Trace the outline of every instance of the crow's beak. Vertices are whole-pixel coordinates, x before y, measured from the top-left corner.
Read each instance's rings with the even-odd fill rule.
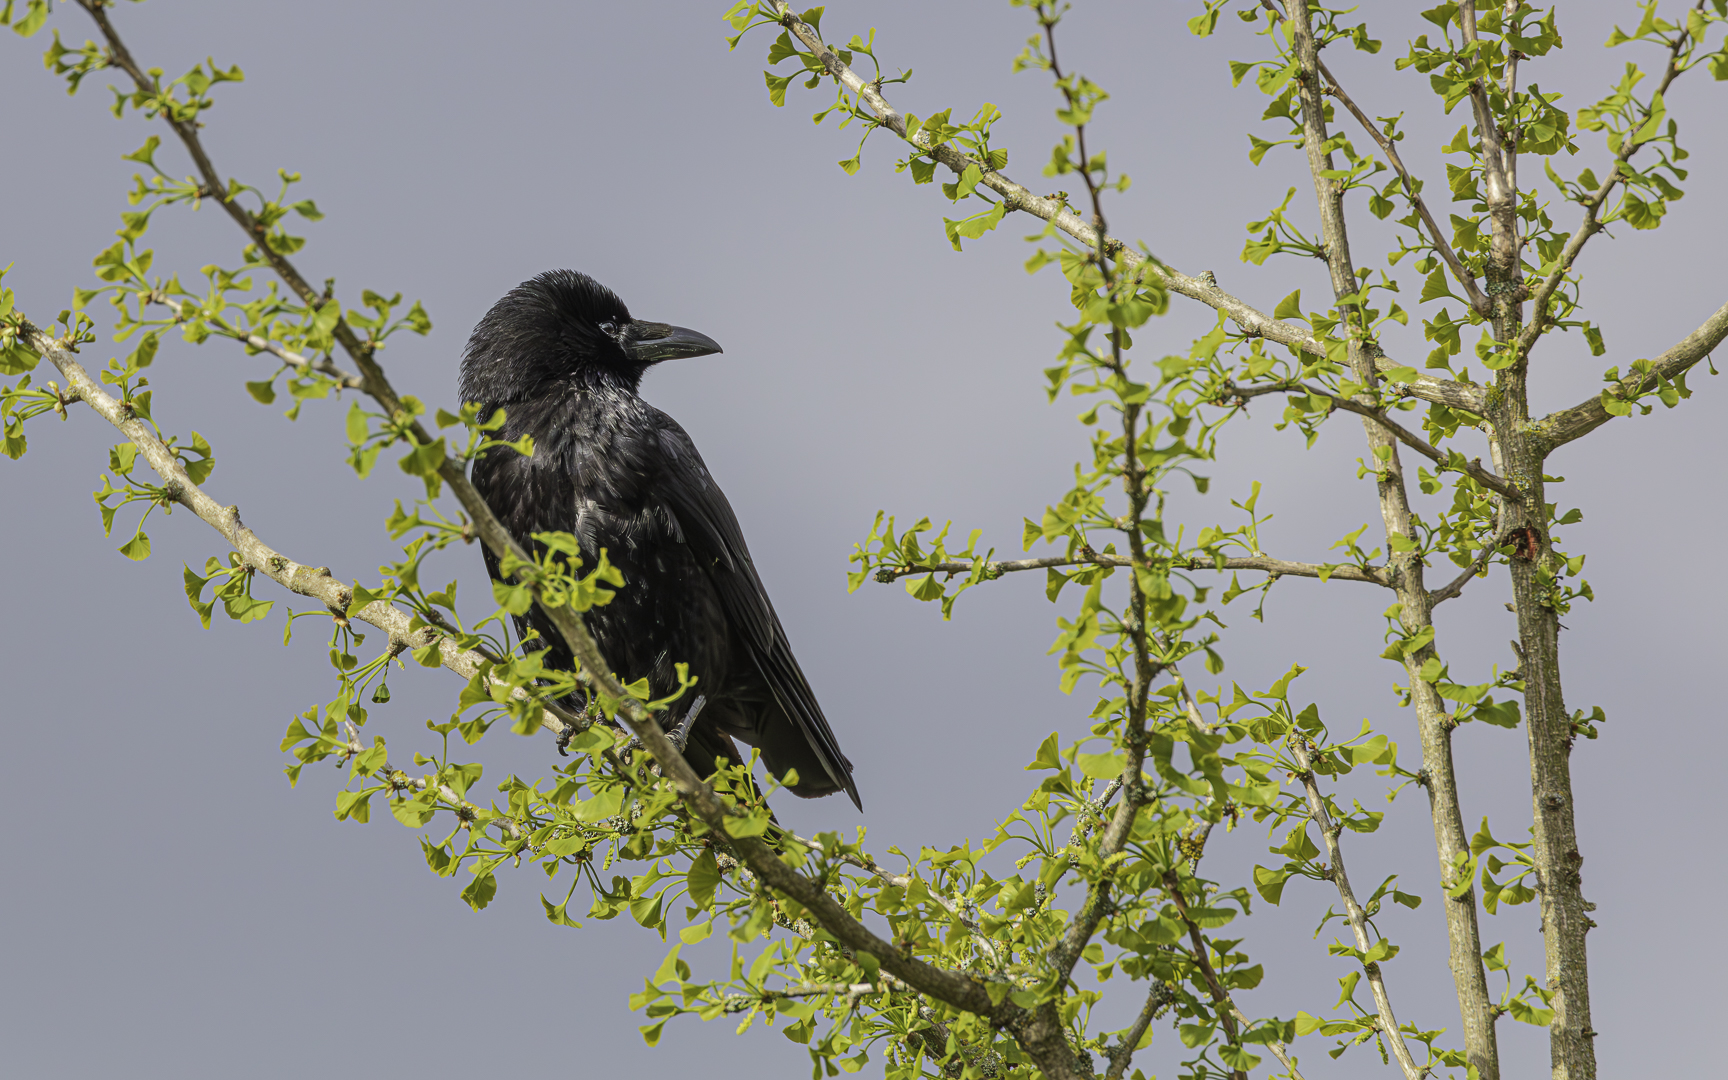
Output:
[[[623,336],[621,344],[626,353],[644,366],[667,360],[700,356],[724,352],[719,344],[704,334],[687,328],[658,323],[632,322]]]

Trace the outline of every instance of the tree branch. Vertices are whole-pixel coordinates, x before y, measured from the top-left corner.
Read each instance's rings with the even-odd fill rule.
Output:
[[[781,990],[763,990],[753,994],[736,994],[725,997],[721,1003],[723,1011],[727,1014],[734,1014],[748,1010],[767,1001],[788,1000],[810,997],[838,996],[853,1000],[869,994],[892,992],[888,985],[872,983],[820,983],[816,984],[797,984]]]
[[[1169,985],[1155,980],[1149,991],[1145,1002],[1134,1023],[1122,1034],[1119,1048],[1109,1055],[1109,1063],[1104,1080],[1121,1080],[1152,1020],[1175,1001]]]
[[[1406,168],[1391,141],[1383,135],[1343,89],[1340,82],[1327,68],[1323,61],[1317,59],[1318,70],[1329,84],[1328,92],[1340,101],[1378,145],[1403,182],[1405,190],[1427,229],[1435,249],[1446,263],[1454,277],[1465,290],[1467,301],[1478,314],[1487,317],[1491,307],[1488,297],[1481,291],[1474,276],[1466,268],[1448,243],[1420,194],[1421,185]]]
[[[696,774],[650,713],[624,690],[576,612],[568,607],[540,606],[576,659],[582,672],[657,764],[695,815],[770,889],[798,903],[843,946],[875,955],[884,970],[921,992],[1010,1029],[1055,1080],[1074,1076],[1072,1056],[1061,1027],[1008,1002],[993,1006],[984,987],[960,972],[937,969],[884,940],[849,915],[817,882],[787,866],[767,844],[754,837],[732,837],[725,827],[735,812]],[[259,242],[261,255],[305,303],[322,302],[291,263],[263,243],[262,230],[246,210],[228,198],[192,124],[165,119],[187,147],[211,192],[239,225]],[[471,518],[478,538],[496,555],[533,563],[468,481],[463,461],[446,456],[438,471]],[[419,422],[408,418],[397,395],[369,348],[339,319],[333,335],[359,368],[364,390],[391,415],[402,419],[420,446],[433,441]],[[78,0],[105,34],[115,61],[147,93],[155,88],[131,57],[96,0]]]
[[[235,340],[254,350],[267,353],[299,369],[302,375],[315,371],[331,378],[343,389],[364,389],[364,383],[361,377],[343,369],[327,356],[314,360],[286,348],[258,335],[231,333],[215,327],[211,333]],[[186,302],[174,300],[166,294],[158,290],[150,293],[149,302],[167,307],[174,312],[177,321],[183,320]]]
[[[1302,393],[1329,400],[1336,408],[1362,416],[1373,421],[1398,440],[1445,469],[1454,469],[1468,476],[1484,487],[1512,500],[1523,501],[1524,495],[1516,486],[1482,466],[1479,459],[1455,463],[1452,455],[1443,452],[1391,419],[1383,408],[1298,382],[1286,382],[1259,387],[1232,388],[1231,393],[1237,397],[1248,398],[1271,393]]]
[[[1430,607],[1455,597],[1461,593],[1470,580],[1480,575],[1497,549],[1496,544],[1491,543],[1484,546],[1472,564],[1445,586],[1438,590],[1431,591],[1429,595]]]
[[[1585,435],[1614,418],[1604,405],[1605,395],[1628,401],[1684,373],[1709,355],[1728,335],[1728,304],[1724,304],[1699,327],[1681,341],[1656,358],[1645,373],[1634,372],[1607,390],[1572,407],[1552,413],[1530,424],[1532,433],[1547,452]]]
[[[1182,896],[1180,879],[1171,871],[1164,874],[1164,884],[1190,936],[1192,952],[1215,1004],[1215,1010],[1229,1043],[1240,1047],[1240,1031],[1237,1018],[1239,1014],[1230,1004],[1230,997],[1224,990],[1210,962],[1207,945],[1198,924],[1191,917],[1186,899]],[[1247,1074],[1241,1070],[1233,1070],[1231,1074],[1237,1080],[1246,1080]]]
[[[1569,239],[1550,274],[1540,282],[1532,294],[1533,305],[1530,320],[1519,335],[1516,347],[1519,355],[1526,355],[1539,337],[1549,328],[1548,306],[1585,243],[1595,234],[1606,229],[1597,219],[1604,202],[1623,178],[1621,167],[1644,145],[1635,138],[1638,125],[1627,131],[1607,177],[1583,203],[1584,212],[1578,229]],[[1664,96],[1672,82],[1679,74],[1678,57],[1689,35],[1683,22],[1670,51],[1670,57],[1655,95]]]
[[[972,934],[973,939],[987,956],[991,964],[1000,969],[1001,961],[993,943],[977,923],[966,917],[959,904],[930,889],[928,895]],[[906,888],[914,878],[908,874],[895,875],[880,866],[868,855],[856,855],[842,852],[837,857],[843,862],[868,873],[890,887]],[[787,837],[792,843],[818,854],[827,855],[826,849],[818,842],[787,832]]]
[[[1300,68],[1298,84],[1304,144],[1326,244],[1327,266],[1335,298],[1341,300],[1359,287],[1350,252],[1340,186],[1332,179],[1332,155],[1325,151],[1328,139],[1310,0],[1285,0],[1293,55]],[[1444,876],[1470,845],[1464,829],[1444,704],[1431,684],[1420,678],[1420,667],[1435,654],[1432,642],[1404,657],[1421,736],[1424,765],[1432,777],[1428,787],[1438,860]],[[1473,892],[1446,906],[1450,966],[1459,1004],[1467,1060],[1483,1080],[1499,1080],[1500,1071],[1492,1000],[1488,994]],[[1397,443],[1403,441],[1377,417],[1363,416],[1365,437],[1379,464],[1377,493],[1387,537],[1413,537],[1415,526]],[[1398,570],[1398,621],[1407,635],[1433,631],[1421,553],[1413,545],[1410,551],[1391,551],[1387,562]],[[1362,327],[1355,326],[1349,344],[1349,357],[1355,381],[1371,393],[1375,388],[1375,363],[1366,353]],[[1400,1044],[1400,1065],[1410,1060],[1394,1024],[1387,1036]],[[1358,404],[1378,412],[1379,402],[1365,392]],[[1348,317],[1359,308],[1342,312]]]
[[[1306,742],[1300,733],[1292,733],[1288,743],[1299,767],[1311,818],[1320,830],[1329,862],[1330,876],[1342,900],[1357,948],[1365,955],[1375,945],[1369,938],[1366,914],[1356,898],[1345,870],[1339,836],[1342,826],[1331,821],[1315,779]],[[1372,990],[1383,1034],[1408,1080],[1425,1080],[1425,1072],[1416,1065],[1406,1045],[1395,1017],[1378,963],[1364,960],[1363,966]]]
[[[1492,111],[1484,82],[1477,80],[1471,83],[1469,94],[1483,149],[1483,157],[1488,188],[1486,201],[1496,223],[1494,238],[1497,242],[1492,256],[1516,269],[1517,253],[1515,244],[1517,188],[1510,183],[1505,143]],[[1459,11],[1459,22],[1465,42],[1479,45],[1474,0],[1462,0]]]
[[[1289,562],[1264,556],[1226,557],[1221,563],[1199,558],[1170,560],[1170,568],[1179,570],[1264,571],[1275,577],[1286,576],[1354,581],[1393,587],[1393,583],[1381,568],[1356,566],[1352,564],[1316,564]],[[989,579],[1015,572],[1056,567],[1091,565],[1114,567],[1132,566],[1131,558],[1110,554],[1094,553],[1077,557],[1055,556],[1017,560],[985,562],[985,577]],[[884,567],[876,570],[877,582],[889,583],[902,577],[925,573],[970,574],[975,564],[968,560],[952,560],[925,566]]]
[[[65,401],[83,401],[134,443],[176,501],[219,532],[247,566],[293,592],[322,602],[332,613],[343,614],[352,602],[352,591],[326,567],[301,564],[273,549],[242,523],[237,505],[221,506],[194,483],[172,451],[127,406],[104,391],[63,344],[27,322],[20,327],[19,338],[54,365],[70,385]],[[460,649],[453,641],[429,627],[413,630],[411,616],[381,599],[347,616],[384,630],[393,646],[415,650],[437,641],[441,665],[470,680],[490,658],[477,651]],[[590,721],[550,700],[540,701],[547,713],[542,725],[557,734],[586,728]],[[518,688],[516,696],[525,700],[532,696]]]
[[[373,775],[394,792],[409,788],[419,791],[433,790],[459,812],[475,813],[479,809],[447,784],[437,783],[432,776],[410,777],[387,760]],[[485,823],[489,826],[496,826],[512,840],[523,840],[524,833],[520,825],[513,819],[501,815]],[[350,757],[365,752],[368,748],[352,738],[349,742],[339,744]],[[464,818],[465,825],[471,829],[475,823],[473,818]]]
[[[1138,573],[1129,575],[1129,636],[1134,675],[1120,680],[1127,693],[1123,740],[1126,761],[1119,777],[1123,798],[1098,841],[1099,873],[1087,886],[1085,899],[1066,932],[1045,954],[1061,981],[1070,978],[1092,935],[1111,911],[1118,853],[1123,853],[1147,796],[1142,778],[1151,685],[1165,665],[1152,658],[1147,627],[1147,595]],[[1127,449],[1121,482],[1128,504],[1128,546],[1134,564],[1148,566],[1142,522],[1149,495],[1139,454],[1141,403],[1124,401],[1121,410],[1123,444]],[[1112,252],[1107,236],[1099,185],[1092,175],[1093,163],[1086,150],[1084,122],[1074,124],[1080,171],[1092,203],[1097,263],[1107,295],[1115,295],[1122,264],[1119,243]],[[1064,1032],[1067,1025],[1053,1001],[1038,1005],[1033,1017],[1049,1031],[1038,1046],[1026,1046],[1036,1063],[1046,1072],[1052,1066],[1092,1074],[1090,1059],[1076,1055]],[[1061,12],[1054,4],[1039,3],[1035,5],[1048,47],[1047,67],[1070,109],[1077,108],[1076,94],[1059,66],[1054,30]],[[1111,330],[1109,367],[1118,379],[1127,379],[1121,327]],[[1108,802],[1109,789],[1099,802]]]
[[[1133,269],[1147,258],[1115,238],[1101,235],[1057,198],[1038,195],[982,162],[973,160],[948,143],[934,145],[924,130],[907,139],[905,118],[888,103],[874,83],[859,76],[824,43],[816,29],[795,15],[785,0],[775,0],[780,24],[816,56],[828,73],[874,111],[878,123],[959,175],[971,164],[983,170],[981,184],[1000,195],[1007,211],[1021,210],[1048,222],[1088,248],[1103,250]],[[1218,288],[1213,280],[1188,276],[1155,261],[1154,266],[1167,288],[1225,314],[1248,336],[1256,336],[1318,356],[1326,356],[1325,347],[1308,328],[1277,320]],[[1414,396],[1447,405],[1467,401],[1480,402],[1480,390],[1421,374],[1409,389]],[[1388,356],[1375,360],[1384,369],[1402,366]]]

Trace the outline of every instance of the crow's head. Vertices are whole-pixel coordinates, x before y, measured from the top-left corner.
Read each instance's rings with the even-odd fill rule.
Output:
[[[460,389],[462,400],[494,405],[540,396],[555,382],[594,376],[635,388],[647,367],[664,360],[720,353],[722,347],[703,334],[677,326],[634,320],[620,298],[590,277],[572,270],[547,271],[511,290],[491,308],[476,327],[464,353]]]

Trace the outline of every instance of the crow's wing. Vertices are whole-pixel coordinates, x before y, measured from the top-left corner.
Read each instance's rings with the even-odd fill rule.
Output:
[[[729,622],[778,704],[796,727],[836,786],[845,790],[860,810],[862,805],[847,761],[798,663],[752,561],[735,514],[725,496],[711,476],[688,434],[670,417],[660,414],[657,434],[663,455],[658,491],[678,519],[687,542],[702,558]]]

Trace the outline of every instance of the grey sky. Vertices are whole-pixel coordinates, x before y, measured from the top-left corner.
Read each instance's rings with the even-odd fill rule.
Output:
[[[798,90],[776,111],[762,88],[762,31],[728,56],[719,3],[463,5],[159,1],[113,14],[140,61],[177,74],[207,55],[246,70],[245,84],[218,87],[206,137],[221,172],[264,186],[284,166],[327,215],[296,260],[309,278],[423,299],[437,329],[383,354],[399,389],[448,405],[466,333],[499,294],[536,271],[570,265],[606,281],[642,316],[702,329],[727,353],[656,370],[645,393],[687,426],[731,498],[799,655],[856,767],[867,815],[836,799],[778,807],[800,831],[869,824],[875,850],[984,837],[1027,786],[1021,767],[1048,730],[1077,731],[1091,700],[1057,693],[1042,581],[1010,579],[967,593],[952,624],[892,586],[844,594],[845,557],[879,509],[982,528],[1000,551],[1018,550],[1019,522],[1065,491],[1085,442],[1068,401],[1046,406],[1039,373],[1058,347],[1067,286],[1022,272],[1031,220],[1013,220],[957,256],[943,240],[941,193],[892,172],[895,146],[878,135],[855,178],[836,169],[859,135],[808,123],[831,93]],[[264,626],[201,628],[182,597],[179,566],[225,550],[190,514],[151,518],[156,555],[140,566],[117,556],[89,501],[115,434],[84,409],[30,425],[30,455],[0,465],[0,664],[9,747],[1,758],[0,1039],[9,1076],[458,1076],[492,1069],[803,1076],[806,1054],[774,1033],[679,1021],[648,1051],[624,1002],[665,948],[628,919],[570,932],[543,921],[536,871],[505,872],[494,906],[476,916],[421,865],[413,837],[388,820],[363,828],[331,819],[336,772],[313,767],[291,792],[275,745],[291,714],[331,695],[313,619],[282,649],[280,608]],[[1598,601],[1574,609],[1563,644],[1570,708],[1604,705],[1610,723],[1574,755],[1587,896],[1599,905],[1590,953],[1603,1073],[1694,1076],[1710,1071],[1724,934],[1704,909],[1725,883],[1712,778],[1728,742],[1709,674],[1722,655],[1723,578],[1697,565],[1721,532],[1722,386],[1700,373],[1681,409],[1615,423],[1557,456],[1555,497],[1586,512],[1564,546],[1587,554]],[[1136,183],[1108,205],[1114,231],[1264,307],[1323,278],[1295,260],[1240,264],[1243,227],[1297,186],[1303,221],[1313,218],[1307,176],[1287,149],[1247,164],[1264,99],[1231,87],[1224,61],[1257,51],[1231,18],[1206,42],[1183,29],[1198,3],[1083,3],[1062,32],[1064,59],[1111,90],[1093,135]],[[363,483],[342,463],[341,404],[313,402],[294,425],[241,390],[263,367],[230,345],[167,343],[152,372],[159,422],[209,436],[220,464],[207,488],[279,550],[356,578],[394,555],[382,515],[419,487],[387,466]],[[44,321],[92,282],[90,256],[110,243],[134,163],[119,160],[160,127],[109,117],[103,76],[71,100],[39,64],[48,37],[0,40],[9,165],[0,184],[0,260],[24,310]],[[1727,153],[1720,86],[1699,73],[1669,95],[1694,178],[1662,230],[1595,240],[1584,258],[1610,354],[1598,361],[1573,337],[1543,347],[1536,407],[1563,407],[1595,391],[1602,368],[1661,352],[1722,303]],[[1008,4],[831,4],[824,28],[832,41],[876,27],[879,56],[917,75],[890,98],[918,114],[997,103],[1012,175],[1034,188],[1058,130],[1043,77],[1008,71],[1031,24]],[[1296,661],[1313,667],[1297,686],[1340,729],[1371,715],[1415,754],[1414,717],[1393,709],[1376,589],[1289,581],[1274,589],[1264,627],[1226,607],[1226,676],[1258,688]],[[1354,480],[1361,430],[1340,419],[1308,453],[1268,407],[1230,433],[1208,497],[1178,500],[1195,526],[1221,520],[1259,478],[1270,553],[1307,561],[1375,514],[1371,486]],[[1371,885],[1392,872],[1430,902],[1383,925],[1406,948],[1386,971],[1400,1018],[1456,1030],[1426,805],[1417,793],[1395,802],[1380,833],[1350,840],[1352,872]],[[1243,1007],[1286,1016],[1329,1007],[1346,967],[1310,935],[1331,897],[1299,882],[1247,930],[1269,978]],[[1386,51],[1328,60],[1370,114],[1410,109],[1406,160],[1440,188],[1440,146],[1464,119],[1432,116],[1424,80],[1386,71],[1419,26],[1413,5],[1364,8]],[[1467,825],[1489,814],[1501,839],[1521,839],[1530,819],[1523,733],[1474,726],[1458,733]],[[1563,4],[1564,53],[1525,70],[1573,108],[1599,97],[1633,54],[1599,48],[1613,20],[1636,21],[1631,4]],[[1511,664],[1500,576],[1440,610],[1441,645],[1456,671]],[[157,266],[194,282],[200,265],[238,262],[233,224],[209,209],[159,213],[151,234]],[[412,669],[372,720],[395,744],[450,708],[453,679]],[[1212,325],[1210,312],[1180,299],[1138,337],[1143,357],[1179,350]],[[1542,967],[1534,908],[1485,919],[1522,974]],[[545,766],[550,744],[496,734],[481,746],[490,779]],[[1508,1076],[1546,1068],[1546,1034],[1508,1020],[1499,1027]],[[1330,1063],[1316,1038],[1299,1047],[1312,1078],[1382,1073],[1372,1049]],[[1259,829],[1214,841],[1219,863],[1266,861]],[[445,559],[471,602],[486,590],[477,551]],[[1143,1067],[1170,1074],[1176,1041],[1161,1028]],[[1366,225],[1354,237],[1360,265],[1393,245]],[[92,30],[72,8],[51,20],[73,42]],[[1426,352],[1418,328],[1388,340],[1395,355]],[[1383,807],[1381,781],[1367,776],[1351,793]],[[1596,138],[1565,171],[1603,160]]]

